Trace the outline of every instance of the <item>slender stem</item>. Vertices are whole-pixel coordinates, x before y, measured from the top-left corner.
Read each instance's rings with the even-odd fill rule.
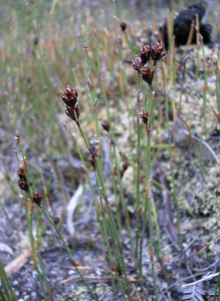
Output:
[[[176,196],[176,186],[173,168],[173,156],[172,152],[171,139],[169,139],[169,154],[171,169],[172,184],[173,188],[173,192],[175,204],[177,211],[177,221],[178,233],[179,243],[179,247],[182,248],[182,242],[180,224],[180,219],[179,208]],[[168,94],[167,89],[166,70],[165,64],[164,62],[163,65],[164,80],[165,88],[165,99],[166,117],[166,122],[167,130],[169,137],[171,137],[171,133],[170,129],[169,120],[168,116],[169,116]]]
[[[150,176],[151,154],[151,126],[153,113],[154,101],[154,91],[152,94],[152,90],[150,84],[148,87],[147,110],[151,112],[150,113],[148,124],[146,127],[147,133],[146,159],[145,179],[146,187],[146,192],[144,208],[144,213],[142,231],[142,239],[144,238],[144,234],[146,230],[146,222],[147,212],[148,214],[149,221],[150,243],[150,248],[152,253],[153,251],[153,237],[152,216],[151,208],[150,191]],[[156,296],[156,300],[158,300],[156,281],[155,269],[153,263],[152,265],[152,272],[154,283],[154,292]],[[140,253],[140,259],[139,276],[141,280],[141,286],[143,290],[142,273],[142,246],[141,244]]]
[[[17,299],[15,294],[10,283],[1,260],[1,257],[0,259],[0,278],[2,286],[3,286],[4,292],[8,300],[16,301]],[[0,293],[0,296],[3,296],[4,298],[3,291],[1,295]],[[1,288],[0,286],[0,290],[1,292]],[[9,294],[10,292],[10,296]]]
[[[137,118],[137,165],[136,192],[137,199],[136,202],[136,213],[139,209],[140,203],[140,123],[139,119],[140,93],[140,77],[138,73],[137,75],[137,108],[136,112]],[[138,240],[139,222],[139,217],[138,220],[136,222],[136,228],[135,226],[136,234],[136,242],[135,255],[138,260]]]
[[[77,124],[81,134],[85,143],[88,150],[90,151],[90,147],[87,139],[85,135],[83,130],[82,129],[82,128],[80,124],[79,125]]]
[[[28,208],[29,210],[28,212],[25,204],[25,212],[28,225],[29,234],[30,238],[32,255],[33,259],[33,261],[36,255],[35,253],[34,242],[32,226],[32,209],[33,203],[32,199],[33,197],[32,188],[29,181],[28,173],[26,167],[25,170],[25,175],[26,177],[29,190],[29,194],[31,198],[27,200],[28,204]],[[44,287],[44,286],[41,275],[38,268],[37,264],[34,264],[35,269],[38,275],[38,276],[43,293],[44,298],[46,301],[48,300],[46,294]],[[22,159],[24,164],[27,165],[26,158],[24,158],[24,155],[21,143],[20,144],[20,140],[18,144],[22,155]]]
[[[100,64],[100,63],[97,34],[96,28],[96,26],[94,30],[95,36],[96,56],[97,63],[98,67],[99,78],[102,92],[107,112],[108,120],[109,123],[111,140],[114,141],[114,134],[112,128],[108,102],[105,90],[101,73]],[[133,245],[133,240],[132,242],[130,227],[127,214],[126,213],[126,209],[124,195],[121,180],[118,161],[116,151],[113,153],[115,154],[115,158],[116,170],[119,182],[121,200],[123,208],[123,210],[126,215],[126,226],[131,245],[132,247]],[[118,250],[120,250],[120,244],[117,231],[115,224],[115,222],[112,215],[111,209],[108,208],[108,210],[110,217],[111,224],[113,228],[114,232],[114,237],[115,237],[118,244]],[[104,186],[104,182],[100,171],[99,164],[96,164],[96,166],[100,182],[101,182],[101,186],[105,192]],[[124,252],[122,249],[122,261],[126,283],[127,283],[127,279],[125,261]]]
[[[44,280],[44,281],[46,285],[47,290],[51,301],[54,301],[53,295],[50,289],[47,279],[46,273],[45,273],[42,260],[40,256],[38,256],[38,260],[40,265],[40,269],[41,268]]]
[[[120,244],[114,220],[112,216],[111,210],[108,210],[110,217],[111,217],[110,220],[112,224],[111,224],[114,231],[114,237],[115,237],[117,242],[118,254],[120,253]],[[105,189],[103,176],[99,168],[100,165],[96,162],[95,164],[98,175],[99,180],[104,191],[105,194]],[[76,122],[81,133],[85,143],[89,151],[90,151],[90,148],[88,142],[84,133],[79,123],[80,122]],[[124,273],[126,282],[127,284],[127,280],[125,264],[124,252],[122,252],[122,261],[124,269]],[[43,211],[47,214],[47,216],[51,221],[55,227],[56,227],[51,218],[49,216],[46,212],[47,211]],[[102,199],[101,197],[101,203],[102,209],[103,211]],[[100,160],[99,156],[97,160],[97,161]],[[57,230],[59,234],[60,235],[59,231]],[[103,220],[105,221],[105,217]],[[43,208],[42,210],[44,210]],[[58,228],[54,228],[56,229]],[[62,237],[61,235],[60,237]]]
[[[54,223],[52,219],[49,215],[45,210],[43,207],[42,210],[45,215],[48,219],[50,223],[54,228],[59,235],[60,239],[62,242],[67,251],[67,252],[71,259],[72,259],[72,254],[64,239],[62,235],[59,231],[57,227]],[[87,282],[84,277],[81,273],[79,269],[78,269],[76,265],[75,267],[77,272],[83,281],[87,288],[90,293],[95,300],[97,300],[97,298],[93,291]]]
[[[204,77],[204,81],[203,98],[203,113],[204,127],[205,137],[207,140],[207,136],[206,119],[206,100],[208,84],[207,78],[208,80],[208,70],[206,68],[205,58],[205,54],[203,40],[202,38],[202,44],[201,42],[203,54],[203,67]]]

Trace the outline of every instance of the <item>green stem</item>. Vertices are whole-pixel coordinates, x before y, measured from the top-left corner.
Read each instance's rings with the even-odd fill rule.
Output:
[[[45,215],[48,219],[50,223],[54,228],[59,235],[60,239],[62,242],[67,251],[68,254],[71,259],[72,259],[72,255],[70,250],[65,241],[62,235],[59,231],[57,227],[54,223],[52,219],[49,215],[45,210],[43,207],[42,210]],[[83,281],[87,288],[90,293],[95,300],[97,300],[97,298],[93,291],[92,290],[84,277],[81,273],[79,269],[75,265],[76,271],[79,275]]]
[[[145,174],[146,192],[144,208],[144,213],[142,231],[142,238],[143,240],[146,229],[146,222],[147,212],[148,214],[149,221],[150,243],[150,248],[153,253],[153,234],[151,205],[150,194],[150,175],[151,153],[151,127],[153,111],[154,103],[154,98],[152,98],[152,94],[151,87],[149,84],[148,89],[147,107],[148,113],[150,110],[150,114],[148,124],[146,130],[147,128],[147,136],[146,157],[146,167]],[[158,300],[156,281],[155,269],[153,263],[152,265],[152,272],[154,283],[154,292],[156,296],[156,300]],[[140,252],[140,259],[139,276],[141,280],[141,286],[143,290],[142,269],[142,247],[141,245]]]
[[[39,255],[38,260],[40,265],[40,269],[41,268],[44,280],[44,281],[46,285],[47,290],[51,301],[54,301],[53,295],[51,291],[48,283],[46,274],[45,273],[41,257]]]
[[[8,300],[9,301],[16,301],[17,299],[15,294],[10,283],[6,273],[4,269],[4,267],[2,263],[1,258],[0,259],[0,278],[2,286],[4,290],[4,292]],[[2,295],[4,298],[3,292]]]
[[[171,139],[169,139],[169,154],[171,169],[172,183],[174,199],[177,213],[177,224],[178,230],[179,246],[181,250],[182,248],[182,242],[180,224],[180,216],[179,212],[178,203],[176,200],[176,186],[174,174],[173,169],[173,157],[172,152]],[[166,117],[166,121],[167,131],[170,138],[171,136],[171,134],[169,122],[169,117],[168,119],[169,114],[168,95],[166,90],[165,92],[165,99]],[[164,68],[165,70],[165,65]]]
[[[138,73],[137,75],[137,98],[137,113],[136,111],[137,119],[137,169],[136,188],[136,193],[137,197],[136,204],[136,212],[138,211],[140,204],[140,124],[139,117],[140,93],[140,77]],[[138,238],[139,224],[139,220],[138,222],[137,220],[135,229],[136,233],[136,241],[135,254],[137,260],[138,258]]]

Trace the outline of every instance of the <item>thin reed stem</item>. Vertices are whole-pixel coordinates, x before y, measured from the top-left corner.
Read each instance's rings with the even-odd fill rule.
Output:
[[[180,216],[179,212],[178,203],[176,200],[176,186],[174,174],[174,169],[172,152],[171,139],[169,139],[169,154],[171,169],[172,184],[173,190],[174,199],[177,213],[177,221],[178,233],[179,243],[179,247],[182,248],[182,242],[180,224]],[[170,138],[171,136],[171,134],[169,120],[169,114],[168,95],[167,87],[166,72],[166,67],[164,62],[163,64],[163,73],[164,77],[165,93],[165,99],[166,117],[166,123],[167,131]]]
[[[62,235],[59,231],[57,227],[54,223],[52,219],[43,207],[42,210],[45,216],[46,216],[50,223],[54,228],[59,235],[60,239],[62,242],[70,258],[71,260],[72,258],[72,254],[64,239]],[[90,293],[95,300],[97,300],[97,298],[93,291],[84,277],[80,271],[77,267],[76,265],[75,267],[76,271],[79,275],[83,281],[87,288]]]
[[[140,122],[139,118],[140,100],[140,77],[138,73],[137,75],[137,89],[136,114],[137,132],[137,167],[136,186],[136,198],[137,196],[136,205],[136,215],[138,211],[140,204],[140,139]],[[136,218],[136,224],[135,228],[136,234],[136,241],[135,254],[137,260],[138,258],[138,240],[139,222],[139,218]]]

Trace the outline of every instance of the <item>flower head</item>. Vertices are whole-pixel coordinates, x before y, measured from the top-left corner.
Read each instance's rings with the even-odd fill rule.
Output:
[[[60,215],[57,213],[55,213],[53,217],[53,221],[56,226],[59,222],[60,220]]]
[[[151,57],[153,60],[155,64],[157,61],[158,60],[165,56],[166,52],[165,50],[164,52],[164,45],[161,41],[161,43],[157,42],[155,45],[151,45]]]
[[[41,208],[42,194],[38,192],[35,192],[33,196],[33,201]]]
[[[21,189],[27,192],[28,193],[29,192],[29,188],[27,183],[26,180],[22,179],[19,179],[18,181],[18,185],[20,188]]]
[[[128,168],[129,167],[129,163],[128,162],[124,162],[124,163],[121,170],[120,169],[120,174],[121,178],[122,178],[125,172]]]
[[[139,74],[140,72],[140,70],[143,65],[142,59],[136,55],[135,59],[136,60],[132,61],[132,65],[135,71],[136,70]]]
[[[70,88],[68,84],[66,90],[62,92],[62,99],[65,104],[70,107],[74,108],[77,101],[78,94],[75,88],[73,89]]]
[[[98,153],[99,147],[99,140],[93,140],[93,141],[89,143],[90,149],[89,149],[91,156],[89,158],[90,161],[94,169],[95,169],[95,163],[97,160]]]
[[[110,128],[109,126],[109,122],[106,120],[101,123],[101,124],[104,130],[108,132],[109,132]]]
[[[98,151],[99,147],[99,140],[95,140],[89,143],[90,148],[90,152],[92,156],[97,156]]]
[[[143,112],[140,116],[145,124],[147,125],[148,123],[149,118],[150,114],[148,112],[144,111]]]
[[[127,28],[127,24],[125,22],[121,22],[120,25],[123,32],[125,32],[126,28]]]
[[[154,71],[153,69],[148,67],[144,67],[142,70],[142,74],[141,75],[142,79],[150,85],[151,85],[153,78]]]
[[[143,45],[141,49],[140,47],[140,56],[143,63],[144,66],[148,61],[149,61],[151,53],[151,47],[148,45]]]
[[[26,179],[25,170],[23,167],[21,167],[17,170],[17,174],[20,179],[25,181],[26,183]]]

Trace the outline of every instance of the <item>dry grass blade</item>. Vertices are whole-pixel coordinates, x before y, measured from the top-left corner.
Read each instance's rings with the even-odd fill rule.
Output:
[[[10,276],[14,273],[18,272],[26,263],[31,255],[31,249],[29,249],[25,251],[11,262],[5,267],[5,271],[8,276]]]
[[[186,147],[189,145],[195,152],[198,157],[200,154],[200,147],[201,139],[192,134],[191,135],[187,128],[186,130],[185,124],[184,124],[181,119],[176,116],[176,121],[175,134],[176,132],[175,138],[175,142],[178,146],[182,146]],[[203,140],[202,143],[202,156],[203,160],[208,161],[213,161],[219,165],[220,165],[220,161],[218,157],[212,148],[207,142]]]

